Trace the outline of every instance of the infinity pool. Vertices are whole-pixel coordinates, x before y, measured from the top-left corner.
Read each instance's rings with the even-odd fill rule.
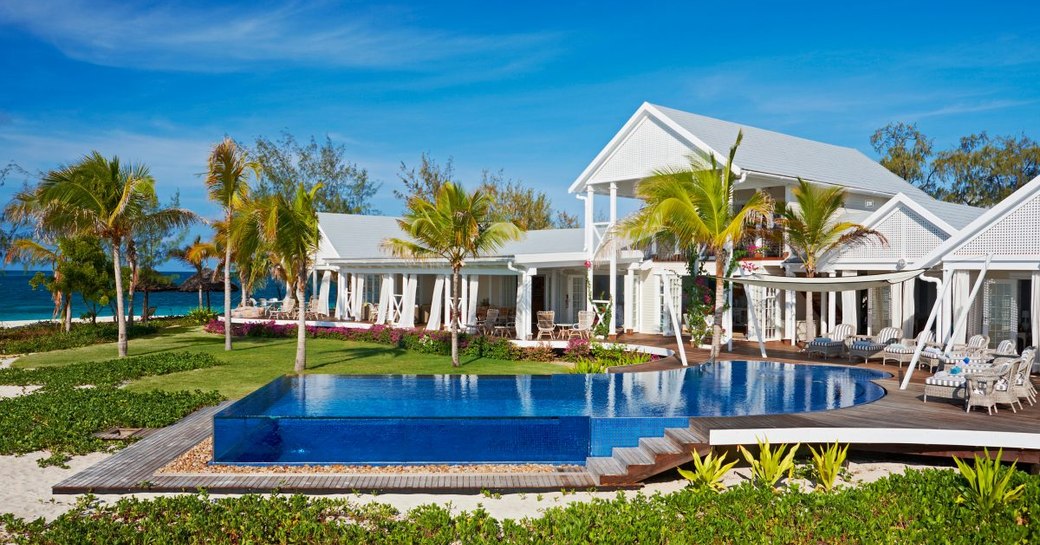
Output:
[[[816,411],[847,407],[880,399],[885,391],[873,381],[889,374],[861,368],[736,360],[662,372],[551,376],[396,375],[374,376],[326,375],[285,376],[272,381],[214,416],[214,461],[218,463],[259,464],[334,464],[521,463],[583,464],[587,456],[608,456],[614,447],[637,446],[640,437],[661,437],[667,427],[686,427],[690,417],[759,415]]]

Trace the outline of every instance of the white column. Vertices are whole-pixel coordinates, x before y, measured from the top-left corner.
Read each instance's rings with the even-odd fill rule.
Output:
[[[970,285],[969,271],[965,270],[954,270],[952,287],[953,295],[953,316],[959,317],[966,312],[967,307],[970,303],[969,295]],[[957,324],[951,321],[951,329],[950,333],[953,344],[964,343],[966,339],[966,327],[956,328]]]
[[[617,299],[616,295],[617,289],[617,251],[611,246],[609,260],[609,294],[611,310],[611,319],[608,328],[610,334],[616,332],[617,316]],[[607,233],[611,232],[615,225],[617,220],[617,188],[615,183],[611,182],[609,188],[610,193],[609,198],[609,224],[607,229]]]
[[[841,291],[843,323],[852,325],[854,329],[854,334],[859,331],[856,331],[858,319],[859,301],[856,290]],[[846,277],[857,276],[857,271],[842,271],[842,276]]]
[[[329,298],[331,286],[331,271],[326,270],[322,274],[319,293],[317,297],[317,308],[326,313],[328,312],[329,304]]]
[[[1031,325],[1031,339],[1027,346],[1036,346],[1040,345],[1040,271],[1033,271],[1031,277],[1030,317]]]
[[[532,314],[531,281],[533,274],[530,269],[519,276],[517,287],[517,298],[515,316],[515,326],[517,339],[524,340],[528,339],[530,335]]]
[[[365,302],[364,298],[365,280],[365,276],[355,273],[351,273],[352,289],[353,296],[352,300],[353,318],[356,320],[361,320],[362,318],[363,307]]]
[[[345,316],[346,308],[346,299],[348,295],[347,283],[344,275],[341,269],[337,269],[336,276],[336,297],[334,314],[334,318],[341,319]]]
[[[593,278],[593,264],[596,249],[595,242],[594,193],[591,186],[586,186],[585,214],[586,226],[586,258],[590,266],[586,269],[586,278],[588,289],[585,305],[587,310],[593,310],[591,300],[595,298],[592,288]]]
[[[440,329],[442,309],[443,296],[445,280],[442,275],[438,275],[435,280],[434,288],[432,292],[430,313],[426,327],[427,330],[435,331]]]
[[[624,278],[623,294],[624,302],[623,330],[627,332],[635,329],[634,323],[635,293],[635,273],[634,269],[630,268]]]
[[[796,292],[791,290],[785,290],[784,305],[784,336],[789,339],[792,346],[795,346],[797,342],[796,335]],[[792,273],[788,272],[786,276],[794,276]]]
[[[477,321],[476,317],[479,300],[479,275],[469,275],[468,300],[468,305],[466,308],[466,325],[475,325]]]
[[[828,333],[836,327],[837,323],[837,306],[838,292],[827,292],[827,310],[828,308],[827,329]],[[836,277],[838,273],[836,271],[829,274],[832,278]]]
[[[915,284],[916,280],[913,279],[902,283],[902,318],[901,325],[903,332],[905,338],[914,338],[916,332],[914,331],[915,299]]]

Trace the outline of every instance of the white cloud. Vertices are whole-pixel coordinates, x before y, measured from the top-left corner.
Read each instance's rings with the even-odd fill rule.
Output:
[[[184,71],[220,72],[282,65],[341,68],[429,70],[450,62],[462,63],[472,72],[521,70],[543,58],[555,35],[538,33],[501,35],[466,34],[407,26],[399,21],[409,18],[397,12],[350,9],[322,2],[298,3],[275,6],[222,7],[215,4],[198,8],[174,7],[163,3],[135,6],[128,3],[37,0],[30,2],[0,2],[0,23],[20,27],[48,42],[71,58],[101,65],[132,68]]]

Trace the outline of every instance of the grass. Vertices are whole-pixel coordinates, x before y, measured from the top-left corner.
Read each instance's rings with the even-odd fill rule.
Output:
[[[239,398],[281,375],[292,372],[296,343],[295,339],[236,338],[232,352],[224,352],[223,336],[206,333],[200,327],[172,326],[153,336],[131,340],[129,347],[130,356],[170,351],[192,351],[212,354],[228,364],[217,367],[144,378],[130,383],[127,388],[132,391],[216,390],[228,398]],[[564,372],[568,369],[560,364],[462,357],[461,368],[452,368],[450,357],[425,354],[374,344],[325,339],[307,339],[307,372],[330,374],[550,374]],[[29,355],[15,361],[14,366],[19,368],[57,366],[74,363],[108,360],[116,356],[115,343],[110,343]]]

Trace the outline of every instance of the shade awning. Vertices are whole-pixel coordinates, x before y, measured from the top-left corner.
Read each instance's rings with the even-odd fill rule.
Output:
[[[926,270],[920,269],[873,275],[842,277],[819,277],[811,278],[778,276],[753,274],[741,277],[733,277],[726,279],[739,284],[774,288],[779,290],[805,292],[831,292],[850,291],[889,286],[911,280],[921,275]]]

